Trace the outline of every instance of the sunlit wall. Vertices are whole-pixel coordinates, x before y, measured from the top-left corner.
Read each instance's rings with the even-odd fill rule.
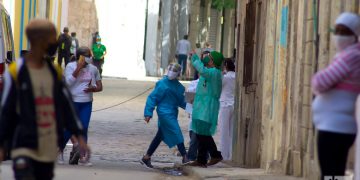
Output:
[[[99,28],[99,32],[102,39],[102,43],[106,46],[108,55],[107,53],[105,60],[103,75],[106,76],[131,78],[140,78],[145,76],[145,70],[143,58],[144,37],[145,29],[145,18],[146,0],[95,0],[97,16],[98,16]]]

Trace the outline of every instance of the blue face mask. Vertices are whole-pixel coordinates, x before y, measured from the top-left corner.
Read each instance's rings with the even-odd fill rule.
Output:
[[[101,43],[101,41],[97,41],[96,44],[100,45]]]

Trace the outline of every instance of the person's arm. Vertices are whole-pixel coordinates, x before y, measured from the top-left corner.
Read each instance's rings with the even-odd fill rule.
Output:
[[[211,72],[208,68],[207,69],[204,65],[200,60],[200,59],[197,54],[194,54],[192,57],[192,64],[194,68],[198,71],[200,75],[206,78],[209,78],[211,73]]]
[[[163,88],[162,87],[161,82],[157,82],[155,88],[152,92],[148,97],[146,103],[144,111],[144,117],[147,118],[147,117],[151,119],[153,116],[153,112],[155,108],[161,100],[163,97],[165,92]]]
[[[106,47],[104,45],[103,47],[104,51],[103,55],[101,59],[105,59],[104,58],[107,53]]]
[[[75,84],[77,76],[78,76],[80,70],[77,70],[77,68],[75,68],[70,64],[66,66],[64,74],[65,78],[65,80],[66,84],[70,87],[74,84]]]
[[[89,88],[88,88],[83,91],[88,93],[91,92],[95,93],[93,92],[100,92],[104,89],[103,88],[101,77],[98,69],[96,68],[95,72],[94,70],[95,74],[94,77],[95,75],[96,86],[92,86],[91,84],[91,80],[89,83]]]
[[[16,85],[14,80],[11,76],[9,72],[4,73],[4,87],[2,95],[0,114],[0,163],[3,159],[4,161],[5,151],[6,143],[12,139],[17,123],[16,104],[17,100],[17,94]]]
[[[324,92],[330,89],[336,85],[337,84],[341,82],[350,75],[351,70],[354,66],[358,67],[360,63],[358,60],[360,56],[356,53],[353,53],[349,52],[339,56],[326,68],[320,71],[313,76],[312,81],[312,88],[314,93],[317,94]]]

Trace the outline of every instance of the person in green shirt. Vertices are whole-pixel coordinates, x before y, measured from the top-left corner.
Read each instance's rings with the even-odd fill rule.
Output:
[[[191,166],[197,166],[204,167],[208,166],[213,165],[221,161],[223,158],[220,151],[217,150],[217,147],[212,136],[215,134],[217,127],[218,120],[218,116],[220,104],[219,99],[221,95],[222,87],[222,73],[220,69],[224,58],[220,52],[213,51],[201,61],[199,56],[193,53],[192,58],[192,64],[199,73],[200,77],[195,96],[193,107],[192,118],[192,122],[191,126],[199,142],[198,147],[198,151],[197,160],[189,164]],[[207,153],[210,153],[211,158],[209,162],[207,162]]]
[[[106,48],[101,42],[101,38],[99,37],[97,37],[96,42],[96,44],[93,44],[92,49],[93,56],[94,58],[93,63],[98,69],[100,73],[101,76],[102,74],[102,67],[104,63],[104,58],[106,54],[107,53]]]

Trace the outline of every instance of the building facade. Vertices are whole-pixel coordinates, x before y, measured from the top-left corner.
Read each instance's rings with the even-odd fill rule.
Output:
[[[34,18],[45,18],[50,20],[56,25],[58,32],[65,26],[67,25],[67,18],[68,0],[2,0],[2,2],[9,13],[12,22],[15,48],[15,54],[18,58],[21,50],[25,50],[29,49],[29,44],[26,38],[25,33],[25,29],[30,20]]]
[[[232,57],[235,44],[235,8],[225,9],[219,10],[212,5],[212,0],[173,0],[169,1],[165,0],[148,0],[147,7],[146,39],[145,43],[144,54],[145,59],[146,75],[151,76],[160,76],[164,74],[169,63],[176,62],[175,53],[177,41],[183,38],[184,35],[188,35],[191,43],[191,49],[195,49],[196,43],[200,43],[202,48],[206,42],[209,42],[215,50],[223,52],[226,57]],[[192,77],[192,73],[190,70],[187,74],[187,78]],[[188,63],[188,70],[192,69],[190,63]]]
[[[311,77],[317,71],[327,66],[335,53],[330,30],[334,26],[335,20],[340,13],[346,11],[359,13],[359,0],[346,0],[342,1],[334,0],[323,1],[317,0],[237,0],[237,9],[237,67],[236,110],[236,120],[234,126],[233,161],[240,166],[250,168],[264,168],[267,172],[285,174],[304,177],[308,179],[317,179],[319,174],[316,150],[316,133],[312,122],[311,105],[313,97],[311,90]],[[353,167],[353,156],[350,154],[349,168]]]

